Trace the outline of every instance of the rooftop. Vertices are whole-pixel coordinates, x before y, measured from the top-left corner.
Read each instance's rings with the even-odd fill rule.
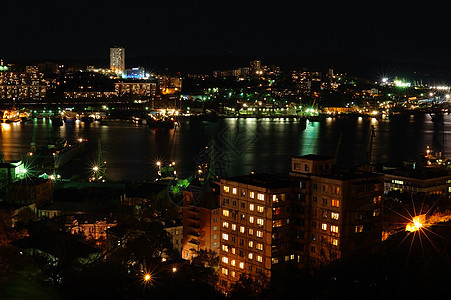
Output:
[[[291,177],[278,175],[268,174],[265,173],[261,174],[254,173],[252,174],[234,177],[225,178],[224,180],[236,182],[244,184],[256,186],[273,189],[284,188],[292,186],[292,182],[290,178]]]
[[[309,154],[307,155],[299,156],[295,156],[292,158],[304,159],[308,160],[319,161],[331,160],[334,158],[332,157],[326,156],[313,154]]]

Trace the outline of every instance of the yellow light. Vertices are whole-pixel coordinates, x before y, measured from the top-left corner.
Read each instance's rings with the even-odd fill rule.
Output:
[[[157,161],[156,165],[159,166],[161,166],[161,162],[159,161]]]
[[[145,274],[144,277],[144,281],[148,281],[151,280],[151,275],[149,274]]]
[[[420,230],[421,226],[422,228],[425,221],[425,215],[421,215],[413,218],[412,222],[407,224],[406,227],[406,231],[412,232]]]
[[[173,274],[174,273],[177,272],[177,268],[175,267],[173,268],[172,269]]]
[[[98,166],[94,166],[93,169],[93,171],[97,172],[99,170]]]

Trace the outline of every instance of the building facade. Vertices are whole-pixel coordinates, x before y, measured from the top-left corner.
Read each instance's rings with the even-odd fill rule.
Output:
[[[119,75],[121,75],[123,72],[125,68],[125,48],[119,47],[112,47],[114,48],[110,48],[110,70],[115,73]]]

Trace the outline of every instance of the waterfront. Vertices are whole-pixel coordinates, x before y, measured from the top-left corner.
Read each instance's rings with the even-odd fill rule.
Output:
[[[157,161],[176,162],[179,177],[186,177],[194,173],[199,162],[207,162],[212,155],[215,159],[216,173],[222,176],[231,176],[245,174],[254,169],[260,172],[287,174],[289,167],[289,157],[313,153],[334,156],[337,150],[340,134],[343,133],[337,157],[337,164],[344,166],[358,165],[364,163],[366,150],[369,140],[370,126],[374,124],[375,134],[373,142],[372,162],[415,160],[432,142],[434,126],[429,115],[425,114],[405,115],[393,116],[384,120],[353,118],[330,118],[320,122],[309,123],[305,126],[293,119],[262,119],[248,118],[244,119],[228,118],[213,122],[203,122],[199,120],[182,120],[176,129],[150,129],[145,126],[124,122],[112,122],[105,126],[97,122],[89,124],[73,120],[69,121],[58,129],[62,137],[73,143],[80,137],[87,138],[89,146],[85,157],[67,164],[62,171],[63,178],[68,178],[77,173],[83,177],[87,176],[97,157],[97,140],[100,138],[103,156],[107,163],[107,175],[113,180],[151,180],[155,178],[157,169],[155,165]],[[2,148],[6,161],[22,159],[30,149],[30,143],[34,132],[37,146],[45,145],[52,134],[53,127],[48,120],[33,120],[27,123],[2,124]],[[445,146],[451,123],[451,117],[445,115],[444,120]],[[445,155],[449,154],[449,149],[445,147]]]

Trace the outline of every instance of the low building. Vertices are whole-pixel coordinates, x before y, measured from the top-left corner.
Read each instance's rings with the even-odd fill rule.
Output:
[[[39,206],[49,203],[53,203],[53,185],[52,180],[39,179],[35,179],[31,180],[24,179],[9,184],[8,187],[7,202],[15,204],[23,204],[27,205],[35,203]]]
[[[383,171],[384,179],[384,191],[386,192],[395,191],[413,193],[438,194],[444,194],[449,195],[451,192],[451,173],[446,169],[435,167],[431,167],[413,168],[403,167],[401,168],[391,169]]]

